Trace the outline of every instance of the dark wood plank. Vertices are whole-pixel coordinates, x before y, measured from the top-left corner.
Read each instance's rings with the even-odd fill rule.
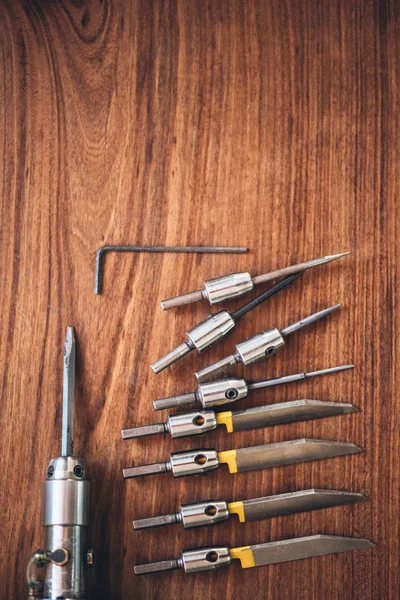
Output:
[[[58,454],[61,421],[62,347],[65,325],[74,324],[78,335],[77,450],[88,462],[92,481],[92,537],[96,555],[93,598],[173,598],[288,599],[393,600],[399,597],[399,443],[398,402],[399,306],[397,288],[399,253],[399,3],[328,0],[176,2],[142,1],[33,2],[1,0],[1,84],[0,123],[3,154],[1,163],[0,264],[1,318],[0,343],[2,487],[0,499],[3,547],[0,597],[22,598],[25,563],[31,551],[43,543],[40,521],[41,487],[48,459]],[[362,411],[356,415],[228,436],[219,431],[200,441],[152,440],[122,443],[120,428],[155,421],[150,399],[194,388],[193,370],[229,352],[234,341],[271,325],[284,326],[294,319],[341,300],[342,313],[294,337],[279,355],[247,372],[253,379],[354,361],[356,371],[254,394],[248,405],[307,397],[354,402]],[[183,340],[183,331],[209,313],[206,304],[162,314],[159,299],[196,288],[204,278],[243,268],[257,273],[318,256],[350,249],[352,257],[310,273],[242,322],[234,335],[203,356],[193,356],[156,377],[148,364]],[[203,445],[225,449],[305,436],[354,441],[364,449],[361,455],[233,476],[222,469],[208,477],[176,481],[170,476],[123,482],[122,467],[166,458],[171,450]],[[185,578],[181,573],[135,578],[133,564],[177,555],[182,548],[220,542],[235,546],[320,532],[368,537],[376,543],[374,550],[243,571],[236,565],[224,572]],[[238,499],[313,487],[359,490],[370,498],[369,503],[243,525],[233,521],[211,529],[183,531],[177,527],[156,531],[132,532],[131,518],[173,511],[181,502],[212,497]],[[95,250],[104,243],[249,245],[248,256],[107,256],[104,295],[93,296]]]

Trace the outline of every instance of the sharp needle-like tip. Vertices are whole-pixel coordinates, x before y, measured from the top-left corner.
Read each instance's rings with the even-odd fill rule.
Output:
[[[332,306],[318,312],[310,315],[304,318],[299,321],[292,324],[281,330],[281,333],[284,337],[289,335],[296,331],[297,331],[329,315],[342,307],[341,303]]]
[[[348,255],[352,252],[348,251],[347,252],[331,255],[325,256],[326,262],[329,262],[340,258]]]
[[[343,371],[350,370],[354,368],[354,365],[342,365],[338,366],[315,371],[305,373],[305,378],[309,378],[322,375],[340,372]]]

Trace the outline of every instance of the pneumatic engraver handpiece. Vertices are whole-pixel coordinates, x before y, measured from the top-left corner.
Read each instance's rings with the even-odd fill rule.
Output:
[[[86,599],[85,575],[86,565],[92,565],[93,553],[88,547],[87,536],[89,521],[89,502],[90,486],[84,463],[81,459],[73,456],[74,420],[75,338],[73,328],[68,326],[64,348],[62,427],[61,456],[51,460],[47,468],[43,492],[42,524],[46,532],[45,547],[34,552],[29,561],[26,572],[27,597],[50,600],[63,599]]]

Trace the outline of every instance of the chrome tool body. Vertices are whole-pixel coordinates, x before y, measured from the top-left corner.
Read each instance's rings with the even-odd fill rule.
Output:
[[[235,345],[235,352],[231,355],[206,367],[195,373],[196,377],[199,381],[203,381],[211,379],[224,370],[233,366],[238,363],[248,366],[268,357],[274,355],[276,351],[285,345],[285,339],[291,334],[329,315],[333,312],[341,308],[342,304],[338,304],[308,316],[288,326],[280,331],[275,328],[259,333]]]
[[[288,276],[255,298],[231,313],[225,310],[219,312],[208,316],[205,320],[195,326],[186,333],[187,341],[177,347],[168,353],[163,357],[151,365],[152,370],[157,374],[190,352],[195,349],[200,353],[224,337],[227,333],[233,329],[240,318],[283,289],[298,278],[303,272]]]
[[[253,277],[247,272],[234,273],[205,281],[203,289],[195,291],[179,296],[161,301],[161,306],[163,310],[174,308],[203,300],[208,300],[211,305],[215,304],[235,298],[252,291],[256,285],[273,281],[279,278],[287,276],[320,265],[328,263],[351,253],[349,251],[344,253],[327,256],[284,268],[265,274],[260,275]]]
[[[300,381],[318,376],[340,372],[354,368],[354,365],[342,365],[335,367],[329,368],[312,372],[303,372],[255,382],[247,381],[243,378],[233,377],[211,382],[200,382],[197,391],[155,400],[153,402],[153,407],[155,411],[185,406],[186,405],[199,404],[205,409],[232,403],[247,397],[250,391],[273,387],[278,385]]]
[[[235,548],[229,548],[225,546],[212,546],[188,550],[184,550],[179,558],[134,566],[135,575],[139,575],[183,569],[186,574],[191,574],[206,571],[215,571],[230,564],[233,559],[240,559],[242,569],[287,562],[342,552],[365,549],[372,547],[373,543],[366,539],[328,535],[314,535],[310,536]]]
[[[358,409],[349,403],[334,402],[305,399],[234,411],[228,411],[217,413],[210,409],[169,415],[168,421],[122,430],[122,439],[132,439],[159,434],[169,433],[172,438],[179,438],[188,436],[204,434],[215,429],[220,425],[225,425],[228,433],[301,421],[342,415],[357,412]]]
[[[166,515],[133,520],[133,528],[137,530],[168,525],[181,524],[187,529],[216,524],[227,520],[233,515],[237,515],[241,523],[297,513],[357,503],[365,501],[366,497],[361,494],[352,492],[322,489],[309,489],[294,492],[228,503],[223,500],[209,500],[181,505],[179,512]]]
[[[63,598],[68,599],[83,599],[88,598],[85,585],[85,570],[87,564],[92,564],[92,552],[89,548],[87,538],[89,522],[89,509],[90,487],[84,463],[81,459],[73,456],[74,427],[73,426],[75,363],[75,340],[73,327],[68,327],[64,347],[64,365],[61,456],[51,460],[47,468],[43,494],[42,522],[46,532],[46,542],[44,548],[36,551],[32,556],[27,567],[27,589],[28,597],[44,598],[50,600]],[[43,568],[44,577],[39,577],[39,568]]]
[[[230,473],[236,473],[315,460],[361,452],[360,448],[354,444],[347,442],[312,439],[301,439],[265,445],[218,452],[214,449],[194,449],[182,452],[172,453],[168,461],[123,469],[123,475],[126,479],[168,472],[172,472],[175,477],[205,474],[219,467],[223,463],[227,463]]]

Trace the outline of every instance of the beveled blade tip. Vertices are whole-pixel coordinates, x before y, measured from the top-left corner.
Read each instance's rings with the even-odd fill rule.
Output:
[[[66,337],[65,341],[75,341],[75,334],[74,327],[72,326],[67,326],[66,331]]]
[[[365,549],[375,546],[369,539],[319,534],[317,535],[288,539],[280,541],[250,546],[254,559],[254,566],[261,566],[286,562],[304,559],[350,551]]]

